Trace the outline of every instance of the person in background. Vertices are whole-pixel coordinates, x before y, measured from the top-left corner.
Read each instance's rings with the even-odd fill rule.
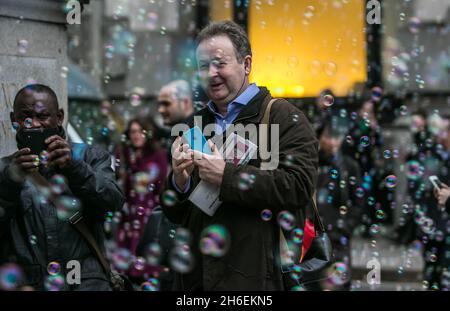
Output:
[[[99,248],[103,251],[104,245],[104,235],[103,226],[106,214],[120,209],[125,201],[123,193],[117,184],[111,165],[111,157],[107,152],[94,145],[79,144],[80,149],[67,141],[63,126],[64,110],[60,108],[56,94],[49,86],[38,84],[30,84],[19,90],[14,100],[13,111],[10,116],[13,126],[17,131],[16,139],[19,150],[10,156],[0,159],[0,264],[6,261],[18,264],[24,273],[23,285],[31,286],[36,290],[48,290],[105,291],[112,290],[108,278],[97,257],[81,234],[74,228],[69,219],[76,214],[81,215]],[[24,130],[57,131],[45,140],[45,149],[34,155],[23,139],[27,137]],[[62,278],[68,277],[67,263],[76,259],[81,266],[80,284],[71,284],[63,281],[56,284],[52,278],[50,267],[57,267]],[[52,184],[51,190],[43,188],[39,178]],[[59,179],[58,188],[52,188]],[[0,287],[4,284],[3,275]]]
[[[450,183],[450,118],[446,117],[443,121],[444,130],[440,131],[437,137],[437,145],[435,151],[440,161],[437,175],[441,183],[439,189],[433,188],[435,201],[417,214],[424,220],[419,221],[419,225],[425,238],[424,249],[425,271],[424,276],[429,289],[446,291],[450,290],[450,234],[449,230],[450,226],[450,199],[450,187],[448,186]]]
[[[194,111],[192,96],[192,92],[189,83],[184,80],[177,80],[169,83],[161,88],[158,97],[158,111],[163,118],[164,125],[171,126],[182,122],[195,112]]]
[[[349,272],[347,275],[343,275],[339,283],[334,290],[349,290],[351,283],[351,239],[353,231],[358,223],[360,219],[362,199],[357,197],[357,189],[361,183],[361,178],[358,163],[349,157],[342,154],[341,149],[343,138],[337,129],[333,129],[330,122],[322,122],[322,125],[316,130],[319,141],[319,174],[317,188],[317,204],[331,240],[336,262],[343,263],[347,266]]]
[[[388,176],[391,168],[390,163],[385,163],[382,152],[383,140],[381,129],[376,116],[376,107],[377,103],[370,99],[364,102],[356,114],[352,114],[348,132],[342,146],[342,153],[354,159],[358,164],[360,169],[362,181],[361,187],[364,191],[363,195],[365,199],[363,210],[362,221],[364,228],[363,234],[367,237],[372,236],[374,231],[370,229],[378,225],[380,221],[377,217],[377,212],[384,214],[383,222],[387,221],[391,211],[390,205],[393,200],[393,189],[385,187],[384,178]]]
[[[117,229],[116,236],[117,247],[128,250],[131,254],[131,256],[135,256],[137,247],[143,233],[146,224],[153,210],[159,203],[159,196],[162,184],[166,176],[168,167],[166,150],[161,146],[155,134],[155,123],[149,118],[135,118],[130,121],[125,132],[126,140],[122,145],[116,156],[118,160],[116,164],[116,171],[120,184],[124,190],[126,197],[126,203],[122,211],[122,216]],[[135,261],[126,272],[132,280],[136,282],[140,281],[150,273],[154,272],[153,267],[143,268],[139,266],[139,261]]]

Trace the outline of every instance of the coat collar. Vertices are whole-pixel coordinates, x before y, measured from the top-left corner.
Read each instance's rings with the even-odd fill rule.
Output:
[[[265,108],[269,102],[272,98],[269,91],[264,87],[260,87],[260,92],[245,106],[242,109],[236,118],[233,122],[233,125],[245,120],[247,124],[248,123],[253,123],[257,124],[260,123],[264,113]],[[215,122],[214,114],[207,107],[202,109],[199,113],[202,118],[204,125]]]

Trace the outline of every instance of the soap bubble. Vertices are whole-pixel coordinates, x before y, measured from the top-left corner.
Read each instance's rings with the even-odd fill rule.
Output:
[[[68,196],[60,196],[58,199],[56,206],[57,218],[64,221],[67,220],[77,212],[81,210],[81,202],[76,198]]]
[[[23,54],[27,53],[27,48],[28,50],[29,43],[28,41],[24,39],[20,39],[19,41],[18,39],[18,50],[20,54]]]
[[[160,264],[162,252],[161,246],[156,242],[152,242],[146,247],[145,252],[145,257],[148,264],[152,266],[156,266]]]
[[[169,261],[171,266],[174,271],[181,273],[187,273],[191,271],[193,269],[194,265],[194,258],[190,250],[189,249],[182,246],[177,246],[172,249],[172,250],[169,257]]]
[[[286,211],[281,211],[278,215],[278,224],[279,224],[281,228],[288,231],[293,229],[295,225],[295,217],[290,212]]]
[[[326,107],[331,107],[334,103],[334,97],[332,96],[333,95],[327,94],[323,96],[323,102]]]
[[[175,191],[171,190],[166,190],[162,195],[162,200],[165,205],[171,207],[175,205],[178,201],[177,195]]]
[[[363,147],[368,147],[370,144],[370,140],[368,136],[362,136],[360,139],[360,145]]]
[[[381,99],[383,95],[383,89],[380,87],[373,87],[371,91],[371,99],[375,102],[379,102]]]
[[[111,257],[112,259],[112,263],[117,269],[122,270],[127,270],[130,266],[132,262],[132,255],[130,251],[128,249],[124,248],[118,248],[113,252]]]
[[[174,240],[175,245],[180,246],[186,245],[190,244],[191,238],[191,234],[189,230],[185,228],[183,228],[179,227],[181,228],[177,228],[175,234],[175,242]]]
[[[395,187],[397,183],[397,177],[394,175],[390,175],[385,178],[385,183],[386,187],[391,189]]]
[[[54,261],[52,262],[50,262],[47,266],[47,271],[49,275],[55,275],[60,274],[61,270],[61,267],[59,263]]]
[[[17,265],[12,263],[8,263],[8,264],[1,266],[0,267],[0,290],[14,290],[19,286],[22,281],[23,277],[23,274],[21,268]]]
[[[297,228],[293,230],[292,230],[291,234],[291,238],[293,242],[297,244],[301,244],[303,240],[304,232],[302,229],[298,228]]]
[[[26,118],[24,121],[24,127],[28,129],[31,128],[33,123],[33,119],[31,118]]]
[[[160,285],[160,283],[158,279],[154,278],[150,278],[149,280],[141,284],[141,290],[144,291],[159,291]]]
[[[263,221],[270,221],[272,217],[272,211],[268,209],[264,209],[261,213],[261,217]]]
[[[224,226],[218,225],[211,225],[203,230],[201,235],[200,244],[200,248],[201,252],[205,255],[210,255],[214,257],[220,257],[224,256],[227,252],[229,248],[230,244],[230,237],[228,232]]]
[[[63,289],[65,284],[64,277],[58,274],[54,274],[56,275],[50,275],[46,277],[44,284],[45,289],[48,291],[59,291]]]

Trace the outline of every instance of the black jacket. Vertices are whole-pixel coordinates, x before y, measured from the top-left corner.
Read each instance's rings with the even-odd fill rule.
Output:
[[[57,216],[55,206],[42,200],[39,191],[33,183],[28,179],[21,183],[15,182],[10,175],[10,156],[0,159],[0,205],[5,211],[0,214],[1,262],[15,262],[21,266],[26,276],[26,285],[32,286],[38,290],[44,289],[44,284],[47,274],[47,265],[54,260],[61,265],[62,270],[61,275],[65,274],[66,263],[71,260],[78,260],[81,265],[81,285],[64,286],[63,290],[110,290],[110,286],[98,261],[85,242],[68,221],[60,220]],[[106,212],[120,209],[125,201],[123,193],[116,183],[109,153],[98,148],[84,145],[80,158],[73,160],[70,167],[58,173],[66,177],[69,190],[65,194],[79,199],[82,205],[81,209],[85,219],[99,245],[103,246],[104,241],[103,222]],[[46,179],[50,177],[57,172],[42,173]],[[30,244],[30,237],[34,238]]]

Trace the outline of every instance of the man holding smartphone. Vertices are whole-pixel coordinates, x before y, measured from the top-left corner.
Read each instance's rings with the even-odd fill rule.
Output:
[[[110,285],[100,263],[83,238],[73,227],[64,215],[72,211],[68,216],[75,213],[71,206],[56,204],[36,181],[44,179],[50,181],[54,179],[65,180],[64,184],[59,184],[61,190],[51,187],[52,194],[61,198],[69,198],[73,205],[79,205],[78,210],[82,215],[97,244],[103,247],[104,238],[103,229],[104,216],[106,212],[121,209],[125,197],[116,183],[110,157],[107,152],[93,146],[85,146],[80,154],[73,152],[73,146],[67,141],[63,126],[64,112],[59,106],[56,95],[50,87],[39,84],[31,84],[19,90],[14,100],[14,110],[10,115],[13,126],[17,132],[16,138],[19,150],[13,154],[0,160],[0,206],[4,209],[0,216],[0,262],[15,262],[23,269],[26,279],[23,285],[29,285],[38,290],[47,289],[52,285],[48,275],[54,272],[49,270],[56,262],[62,276],[66,273],[67,263],[75,260],[80,263],[81,282],[73,284],[66,283],[58,287],[59,290],[111,290]]]

